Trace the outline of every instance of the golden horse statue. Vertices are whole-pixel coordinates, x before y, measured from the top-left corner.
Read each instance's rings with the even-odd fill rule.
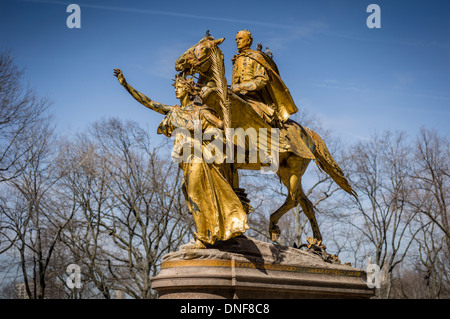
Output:
[[[287,212],[299,204],[309,220],[314,236],[318,241],[323,240],[316,219],[313,205],[303,191],[301,180],[311,160],[314,160],[319,168],[329,174],[336,183],[346,192],[357,197],[341,169],[331,155],[321,137],[311,129],[304,127],[289,118],[280,128],[279,167],[277,174],[283,183],[287,187],[288,193],[286,200],[270,217],[269,231],[273,242],[280,237],[280,230],[277,224],[280,218]],[[217,112],[219,118],[223,119],[225,127],[234,128],[272,128],[262,120],[248,103],[228,89],[225,75],[223,54],[219,47],[225,38],[215,39],[211,36],[207,35],[181,55],[175,62],[175,69],[179,72],[179,76],[194,76],[198,74],[197,86],[202,87],[202,98],[204,103]],[[263,163],[251,163],[237,164],[236,169],[260,169]]]

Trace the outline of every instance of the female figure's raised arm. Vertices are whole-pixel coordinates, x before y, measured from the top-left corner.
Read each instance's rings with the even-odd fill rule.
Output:
[[[145,95],[135,90],[132,86],[128,84],[121,70],[119,69],[114,69],[114,74],[118,79],[119,83],[140,103],[145,106],[157,112],[165,115],[170,111],[172,106],[167,105],[153,101]]]

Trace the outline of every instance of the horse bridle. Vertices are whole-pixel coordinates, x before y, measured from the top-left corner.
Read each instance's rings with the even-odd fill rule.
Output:
[[[186,54],[185,58],[187,62],[191,67],[190,68],[190,73],[193,73],[194,68],[197,68],[195,73],[198,73],[204,77],[209,80],[211,79],[211,76],[209,76],[200,71],[198,67],[206,62],[210,59],[211,53],[211,49],[207,56],[201,59],[199,59],[195,53],[195,48],[197,45],[188,50],[185,54]]]

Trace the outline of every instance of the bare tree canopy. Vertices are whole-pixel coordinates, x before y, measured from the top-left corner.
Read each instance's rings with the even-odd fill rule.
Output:
[[[20,160],[25,156],[29,146],[25,142],[27,138],[35,128],[40,126],[46,120],[49,101],[44,98],[39,98],[32,89],[23,85],[23,71],[15,64],[10,52],[0,52],[0,182],[11,179],[17,176],[23,168],[23,165],[17,165]]]

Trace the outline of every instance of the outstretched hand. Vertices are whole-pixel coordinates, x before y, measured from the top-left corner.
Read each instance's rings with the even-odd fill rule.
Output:
[[[124,76],[121,70],[117,68],[115,69],[114,70],[114,76],[116,76],[117,77],[119,82],[121,85],[125,85],[126,83],[125,77]]]

